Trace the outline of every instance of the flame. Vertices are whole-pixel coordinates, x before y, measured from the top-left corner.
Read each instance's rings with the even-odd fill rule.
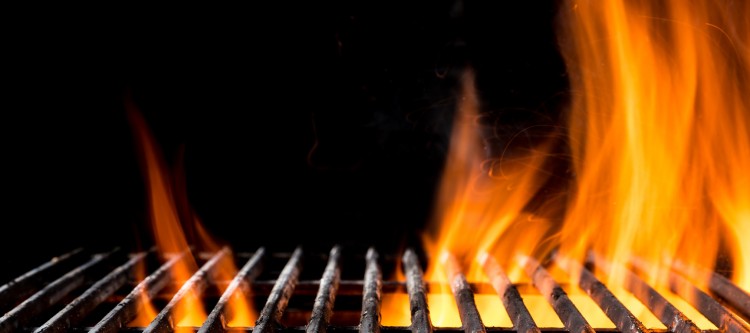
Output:
[[[571,203],[562,233],[561,246],[567,254],[582,259],[590,247],[612,262],[625,264],[633,255],[653,264],[645,275],[651,284],[663,285],[672,262],[678,260],[696,268],[713,268],[723,240],[731,243],[736,281],[747,290],[749,244],[740,240],[750,233],[750,176],[747,172],[750,168],[750,104],[747,98],[750,76],[750,31],[746,16],[750,9],[746,2],[680,1],[570,1],[562,43],[574,93],[570,115],[570,139],[577,179],[575,199]],[[623,274],[613,271],[608,274],[609,285],[622,285]],[[694,276],[696,284],[705,289],[707,279]],[[727,229],[734,234],[720,234]]]
[[[228,327],[252,327],[257,318],[257,314],[251,305],[249,300],[239,289],[230,298],[225,309],[225,315]],[[226,255],[218,262],[214,272],[214,279],[219,282],[217,284],[222,294],[226,289],[231,281],[239,272],[231,255]],[[206,250],[215,253],[221,250],[221,246],[213,240],[200,221],[196,216],[194,219],[194,226],[198,236]]]
[[[173,254],[190,251],[183,229],[178,216],[172,191],[172,183],[167,180],[167,169],[153,138],[147,129],[145,121],[140,114],[132,105],[129,114],[136,138],[142,151],[145,174],[147,185],[152,227],[156,242],[160,251],[169,254]],[[191,290],[175,308],[174,312],[178,327],[183,326],[200,326],[206,318],[206,313],[199,297]],[[170,273],[175,283],[180,286],[184,284],[198,268],[193,256],[185,256],[184,260],[178,261],[172,268]]]
[[[546,221],[522,214],[522,210],[547,177],[541,170],[546,152],[546,144],[521,156],[494,156],[494,160],[484,156],[481,138],[477,133],[479,101],[475,91],[473,73],[466,71],[462,80],[463,88],[455,118],[449,153],[436,205],[439,209],[435,213],[437,222],[424,238],[427,251],[431,259],[424,277],[432,283],[427,299],[433,324],[442,327],[461,327],[461,321],[450,289],[445,262],[446,255],[439,255],[447,251],[455,256],[462,270],[470,281],[487,281],[475,257],[484,252],[518,250],[532,252],[550,226]],[[384,318],[397,317],[404,312],[400,309],[392,311],[390,307],[384,307]],[[478,302],[480,313],[494,313],[497,309],[487,309],[494,303]],[[519,236],[519,242],[499,242],[500,237],[511,235]]]
[[[177,202],[187,204],[186,191],[175,193],[174,189],[180,184],[174,184],[168,177],[169,173],[153,138],[148,130],[144,119],[133,105],[129,105],[129,115],[137,141],[142,152],[148,191],[151,219],[154,237],[160,251],[166,254],[173,254],[191,251],[178,212]],[[175,331],[193,332],[193,327],[201,327],[207,316],[200,295],[194,290],[190,290],[173,310],[176,321]],[[228,326],[252,326],[257,316],[246,297],[238,292],[229,300],[225,312]],[[231,256],[226,256],[216,264],[212,273],[222,294],[238,270]],[[170,271],[174,284],[181,287],[197,270],[197,264],[193,256],[188,255],[173,265]],[[197,236],[197,241],[203,250],[217,253],[221,248],[206,231],[197,217],[186,207],[180,207],[189,212],[193,222],[190,231]],[[146,307],[154,308],[149,301],[145,301]],[[152,319],[156,315],[144,314],[144,319],[150,315]]]
[[[148,295],[148,291],[144,288],[140,290],[139,297],[140,306],[136,312],[136,316],[128,324],[128,326],[135,327],[146,327],[157,316],[158,312],[152,304]],[[134,269],[134,275],[137,281],[143,281],[146,277],[146,264],[144,260],[140,260],[136,265]]]
[[[745,239],[750,233],[750,132],[750,28],[749,2],[683,1],[571,0],[564,2],[560,43],[569,73],[573,93],[569,113],[568,139],[574,173],[571,196],[564,206],[565,217],[557,224],[539,216],[549,216],[527,204],[549,177],[543,168],[551,144],[544,143],[522,154],[507,156],[484,156],[477,123],[479,104],[470,70],[463,78],[463,92],[455,119],[452,140],[436,206],[435,222],[423,238],[430,261],[425,277],[439,287],[430,293],[449,295],[446,268],[439,255],[447,251],[455,256],[471,281],[486,281],[477,264],[477,254],[487,252],[498,258],[515,284],[527,278],[518,264],[507,259],[519,256],[543,257],[556,248],[559,254],[582,264],[588,252],[593,251],[614,265],[600,276],[631,308],[642,312],[643,306],[622,290],[627,275],[622,271],[634,257],[649,264],[641,275],[658,290],[667,290],[667,278],[677,261],[688,268],[691,280],[700,288],[707,289],[708,273],[713,271],[721,255],[732,258],[733,280],[742,288],[750,291],[750,243]],[[612,322],[603,315],[592,315],[588,309],[598,308],[577,290],[578,271],[552,275],[558,283],[568,283],[572,300],[585,308],[587,320],[596,327],[612,327]],[[460,326],[452,299],[433,296],[430,302],[432,322],[438,326]],[[532,313],[541,309],[527,301]],[[653,316],[638,316],[653,322]]]

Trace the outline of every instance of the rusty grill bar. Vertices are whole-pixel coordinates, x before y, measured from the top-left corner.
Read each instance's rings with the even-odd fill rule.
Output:
[[[383,332],[607,332],[666,332],[648,328],[595,276],[593,268],[608,271],[612,265],[593,253],[589,256],[591,267],[555,256],[547,266],[529,257],[517,257],[533,284],[513,284],[496,260],[486,253],[478,258],[489,283],[469,283],[459,262],[448,252],[441,257],[463,327],[434,327],[430,317],[428,294],[435,284],[425,280],[417,251],[408,248],[400,258],[406,281],[383,280],[382,266],[386,260],[371,247],[364,256],[348,256],[345,249],[335,245],[326,256],[306,253],[299,247],[292,253],[270,253],[263,247],[251,254],[234,254],[227,248],[208,254],[201,268],[183,285],[172,285],[170,269],[191,253],[186,252],[161,258],[154,250],[128,255],[116,250],[103,253],[87,254],[80,249],[61,255],[0,287],[0,305],[5,314],[0,320],[0,332],[172,332],[176,329],[173,309],[189,292],[216,300],[205,301],[209,314],[201,327],[188,328],[194,332]],[[749,295],[722,276],[713,273],[707,294],[692,284],[685,268],[678,263],[669,279],[673,292],[682,297],[719,328],[715,332],[750,332],[747,322]],[[628,283],[624,287],[645,305],[667,328],[667,332],[712,332],[702,330],[657,291],[635,274],[647,264],[634,260],[634,271],[623,267]],[[559,284],[548,270],[554,265],[570,275],[577,273],[579,285],[613,322],[617,329],[593,328],[563,290],[566,284]],[[545,297],[566,328],[538,328],[518,289],[527,291],[533,288]],[[386,293],[408,293],[411,325],[403,327],[382,326],[381,301]],[[254,298],[259,310],[255,327],[229,327],[225,312],[231,297]],[[494,294],[505,305],[484,316],[506,310],[514,327],[493,327],[485,325],[475,302],[477,293]],[[165,302],[156,318],[146,327],[127,327],[142,307],[143,297]],[[296,295],[314,296],[313,304],[306,310],[305,325],[284,325],[289,310],[303,304]],[[245,264],[231,281],[218,280],[215,270],[220,260],[241,259]],[[321,275],[306,279],[302,272],[306,259],[326,261]],[[358,312],[355,323],[340,324],[335,321],[335,311]],[[345,274],[352,260],[364,263],[363,273],[357,279]],[[150,261],[155,268],[146,278],[136,279],[137,268]],[[284,264],[279,274],[269,263],[272,259]],[[362,303],[340,309],[358,296]],[[339,304],[340,297],[349,298]]]

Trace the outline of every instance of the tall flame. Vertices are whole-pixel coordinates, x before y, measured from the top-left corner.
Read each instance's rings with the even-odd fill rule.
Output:
[[[128,113],[136,139],[141,149],[147,185],[152,227],[155,240],[160,251],[166,254],[174,254],[191,251],[183,229],[175,202],[186,202],[186,198],[182,197],[183,201],[176,201],[177,197],[186,193],[174,193],[175,185],[168,176],[168,170],[141,114],[130,103]],[[207,316],[200,297],[195,290],[190,290],[177,305],[174,310],[177,331],[192,332],[192,327],[200,327]],[[226,309],[229,326],[252,326],[256,315],[246,297],[232,297]],[[197,263],[192,255],[186,255],[183,260],[178,261],[171,269],[171,275],[176,285],[181,286],[197,271]],[[231,256],[227,256],[217,264],[213,275],[219,283],[220,292],[227,288],[227,284],[237,273],[237,269]],[[186,224],[193,228],[203,250],[216,252],[221,248],[208,234],[197,217],[193,217],[192,225]],[[139,324],[146,318],[139,318]]]
[[[484,281],[475,260],[478,253],[495,253],[515,283],[523,279],[518,264],[506,259],[520,255],[541,256],[556,247],[563,256],[583,262],[590,250],[615,265],[603,274],[612,290],[622,294],[625,276],[621,270],[632,260],[648,264],[641,275],[663,291],[670,268],[677,263],[689,269],[690,278],[701,288],[707,288],[708,272],[713,271],[720,256],[732,258],[733,280],[744,290],[750,290],[750,211],[750,23],[750,3],[743,1],[665,0],[569,0],[564,2],[560,42],[571,80],[572,98],[569,113],[568,139],[574,173],[572,192],[561,224],[554,225],[528,204],[548,176],[543,169],[549,145],[544,143],[524,154],[500,157],[484,155],[476,123],[479,105],[470,71],[463,79],[463,95],[456,115],[450,149],[437,202],[436,222],[424,237],[431,261],[426,275],[429,280],[447,285],[446,271],[440,253],[451,253],[458,259],[470,280]],[[434,294],[430,306],[433,323],[440,326],[460,326],[452,300],[439,300]],[[555,274],[555,279],[570,279],[575,303],[577,274]],[[632,296],[621,296],[631,309],[642,308]],[[444,296],[448,290],[430,291]]]
[[[570,116],[570,139],[577,179],[575,199],[571,203],[562,234],[562,247],[570,254],[582,258],[590,247],[613,262],[622,262],[636,256],[654,264],[646,275],[652,283],[662,282],[672,262],[678,260],[694,267],[713,268],[723,240],[731,243],[737,282],[747,289],[749,244],[740,240],[750,234],[750,141],[750,102],[746,93],[750,87],[750,25],[746,22],[750,7],[746,2],[687,1],[569,1],[562,42],[574,92]],[[623,275],[610,271],[610,283],[619,285]],[[705,285],[705,277],[695,282]],[[722,235],[724,229],[734,233]]]

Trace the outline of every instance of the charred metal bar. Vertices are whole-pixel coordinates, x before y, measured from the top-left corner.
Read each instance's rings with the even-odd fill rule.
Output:
[[[599,306],[621,332],[637,332],[641,333],[649,331],[617,298],[607,287],[594,276],[594,274],[576,262],[556,256],[555,262],[569,274],[571,275],[579,273],[579,285]]]
[[[679,295],[693,306],[715,325],[719,328],[721,332],[737,333],[744,332],[750,332],[750,326],[745,324],[710,296],[703,292],[679,275],[673,274],[669,275],[670,288],[673,292]]]
[[[280,321],[284,311],[288,304],[289,299],[294,291],[301,269],[301,265],[302,249],[298,247],[294,252],[282,271],[267,300],[252,331],[256,333],[271,333],[282,327]]]
[[[86,272],[107,259],[117,250],[106,253],[94,255],[89,261],[67,273],[30,297],[0,318],[0,332],[16,332],[33,317],[39,314],[50,306],[54,304],[85,283],[87,279]]]
[[[113,309],[88,332],[91,333],[113,333],[117,332],[135,317],[142,306],[142,295],[150,299],[165,287],[169,281],[170,273],[173,266],[178,262],[184,259],[188,252],[186,251],[175,255],[171,258],[154,272],[142,281]]]
[[[504,271],[494,258],[487,253],[482,253],[478,259],[490,281],[491,284],[502,300],[516,331],[520,333],[539,333],[540,331],[525,305],[521,296],[517,289],[511,282]]]
[[[744,316],[745,320],[750,321],[750,295],[723,276],[713,273],[709,283],[709,289],[717,296],[721,298],[725,301],[740,315]]]
[[[97,306],[118,289],[126,283],[132,273],[134,267],[146,257],[147,252],[142,252],[135,255],[123,265],[117,268],[89,288],[81,295],[41,326],[33,332],[38,333],[65,332],[71,326],[77,324]]]
[[[707,294],[700,290],[682,276],[670,271],[668,277],[670,290],[685,300],[699,311],[710,321],[723,332],[737,333],[742,332],[750,332],[750,328],[739,320],[730,312]],[[646,261],[638,258],[632,258],[631,262],[634,268],[641,271],[647,271],[650,266]]]
[[[51,259],[51,260],[41,265],[5,284],[0,287],[0,312],[7,310],[6,306],[11,306],[15,303],[31,295],[44,285],[44,280],[48,278],[52,273],[64,263],[68,262],[72,258],[76,257],[82,253],[82,249],[79,248],[72,251]]]
[[[571,332],[585,332],[594,333],[594,330],[570,300],[564,290],[556,283],[552,277],[534,258],[523,256],[520,259],[522,265],[525,269],[526,273],[531,277],[534,285],[548,301],[562,321],[566,329]]]
[[[709,290],[715,295],[721,298],[739,314],[745,318],[745,320],[750,320],[750,295],[746,292],[737,286],[725,277],[712,271],[703,271],[699,273],[704,276],[710,276],[709,283]],[[683,263],[679,261],[675,261],[673,264],[673,269],[686,277],[690,277],[690,269]]]
[[[306,329],[306,333],[325,333],[330,320],[337,290],[340,279],[340,247],[335,245],[330,252],[328,261],[321,280],[321,284],[315,299],[311,319]]]
[[[174,309],[185,297],[192,293],[196,296],[200,296],[207,286],[207,278],[221,260],[231,255],[229,248],[225,247],[219,251],[194,274],[186,281],[169,302],[143,332],[148,333],[172,332],[174,330],[176,323],[179,318],[174,318]]]
[[[702,331],[688,318],[665,298],[649,285],[634,273],[624,267],[620,267],[619,272],[625,275],[625,288],[637,298],[642,303],[667,327],[670,332],[681,333],[698,333]],[[612,271],[612,265],[603,258],[594,253],[590,253],[589,257],[594,263],[596,267],[605,271]]]
[[[429,311],[427,303],[423,275],[416,253],[412,249],[407,249],[404,254],[402,260],[406,277],[407,291],[409,296],[411,319],[411,331],[418,333],[431,333],[433,330],[429,315]]]
[[[378,254],[374,248],[369,248],[366,257],[366,269],[363,290],[362,310],[359,328],[359,333],[380,333],[380,313],[381,303],[382,277],[378,261]]]
[[[475,303],[474,294],[465,276],[462,272],[462,269],[456,258],[450,252],[443,252],[441,258],[445,266],[451,290],[454,296],[458,309],[463,328],[466,333],[484,333],[486,331]]]
[[[230,283],[200,329],[198,333],[205,333],[226,332],[227,328],[227,320],[225,310],[226,306],[232,297],[247,297],[250,292],[250,288],[249,284],[259,275],[262,269],[262,259],[265,254],[265,249],[261,247],[255,253],[248,261]],[[240,293],[236,296],[234,293]]]

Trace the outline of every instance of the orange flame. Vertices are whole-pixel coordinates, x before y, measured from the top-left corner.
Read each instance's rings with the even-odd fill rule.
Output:
[[[463,90],[454,121],[454,126],[448,158],[437,201],[436,223],[423,240],[431,258],[425,278],[433,283],[427,299],[433,325],[444,327],[460,327],[461,323],[454,300],[448,285],[448,280],[443,253],[449,252],[456,257],[468,279],[474,281],[486,280],[476,259],[479,254],[490,251],[524,251],[531,254],[549,229],[549,222],[526,215],[522,210],[548,176],[541,169],[547,149],[545,144],[523,156],[495,156],[496,160],[491,160],[484,156],[481,138],[477,133],[479,101],[475,91],[473,73],[467,70],[462,80]],[[480,313],[492,313],[497,311],[485,308],[495,303],[479,302]],[[499,242],[501,238],[508,237],[512,234],[517,241]],[[384,317],[397,316],[395,312],[385,311]]]
[[[229,300],[225,309],[225,316],[227,319],[227,326],[232,327],[252,327],[257,318],[257,314],[251,305],[249,299],[243,295],[241,291],[236,291]],[[217,264],[214,273],[214,279],[216,280],[219,288],[222,293],[226,290],[231,280],[237,275],[238,271],[232,256],[224,256]],[[203,242],[205,249],[214,253],[220,251],[221,246],[214,241],[207,232],[198,218],[194,218],[194,225],[198,236]]]
[[[169,181],[167,168],[143,118],[133,105],[129,105],[129,114],[136,138],[142,151],[148,189],[152,229],[160,252],[176,254],[190,250],[177,210],[173,183]],[[200,297],[195,290],[190,290],[177,305],[174,310],[177,331],[183,330],[192,332],[192,327],[200,327],[207,316]],[[247,298],[237,294],[227,303],[226,313],[229,326],[252,326],[256,315]],[[213,273],[221,293],[228,286],[228,282],[238,273],[232,256],[226,256],[217,265]],[[176,285],[183,285],[197,270],[197,264],[194,258],[188,255],[185,259],[177,262],[171,269],[171,275]],[[215,252],[219,251],[220,247],[209,235],[196,217],[192,225],[204,250]],[[156,315],[146,314],[152,318]],[[151,307],[150,302],[145,302]]]
[[[173,254],[190,251],[183,229],[178,217],[173,195],[171,182],[165,177],[168,173],[165,165],[151,135],[148,131],[145,121],[140,114],[133,107],[128,111],[136,138],[142,151],[145,166],[152,227],[156,242],[160,251]],[[207,316],[199,297],[191,290],[175,308],[175,318],[177,318],[177,326],[200,326]],[[184,260],[179,261],[171,268],[171,276],[178,285],[184,284],[198,268],[193,256],[185,256]]]
[[[565,30],[562,41],[574,92],[570,117],[570,134],[575,169],[578,176],[576,196],[571,205],[562,234],[562,245],[567,253],[583,258],[587,249],[592,248],[612,262],[626,263],[633,255],[653,264],[647,276],[651,283],[663,283],[673,260],[679,260],[695,268],[713,268],[723,240],[731,242],[736,281],[747,290],[749,244],[740,240],[750,234],[750,135],[750,103],[747,98],[750,80],[750,31],[746,16],[750,9],[746,2],[680,1],[570,1]],[[621,285],[622,274],[609,272],[610,284]],[[703,287],[707,281],[705,277],[695,281]],[[734,234],[721,234],[726,229]]]
[[[681,1],[570,0],[564,3],[561,42],[573,90],[568,133],[575,177],[571,200],[566,204],[564,223],[556,226],[542,218],[544,211],[530,209],[528,204],[548,176],[543,170],[549,144],[543,144],[523,155],[494,161],[483,155],[476,123],[479,105],[470,71],[463,78],[463,94],[455,120],[449,154],[439,193],[434,227],[424,237],[431,261],[425,278],[443,285],[448,283],[439,254],[448,251],[456,256],[472,281],[484,281],[476,259],[479,252],[497,253],[514,283],[524,278],[517,264],[506,260],[519,254],[539,257],[555,247],[566,257],[582,262],[591,249],[615,265],[601,276],[620,295],[626,274],[621,271],[633,257],[649,264],[644,276],[649,283],[663,290],[673,263],[678,261],[692,272],[691,280],[705,290],[708,276],[722,253],[733,259],[733,280],[743,289],[750,290],[750,229],[750,92],[750,2]],[[460,326],[452,300],[447,287],[430,292],[437,294],[430,303],[433,324],[440,326]],[[570,280],[571,299],[577,303],[577,272],[553,274],[554,279]],[[586,317],[597,328],[613,325],[605,316]],[[622,296],[630,309],[642,309],[635,298]],[[597,308],[592,304],[578,304],[588,308]]]
[[[148,295],[148,291],[144,288],[139,293],[140,304],[139,308],[136,312],[136,317],[128,323],[128,326],[137,327],[146,327],[157,316],[158,312],[152,304]],[[134,274],[136,281],[143,281],[146,277],[146,267],[145,261],[140,261],[135,265]]]

